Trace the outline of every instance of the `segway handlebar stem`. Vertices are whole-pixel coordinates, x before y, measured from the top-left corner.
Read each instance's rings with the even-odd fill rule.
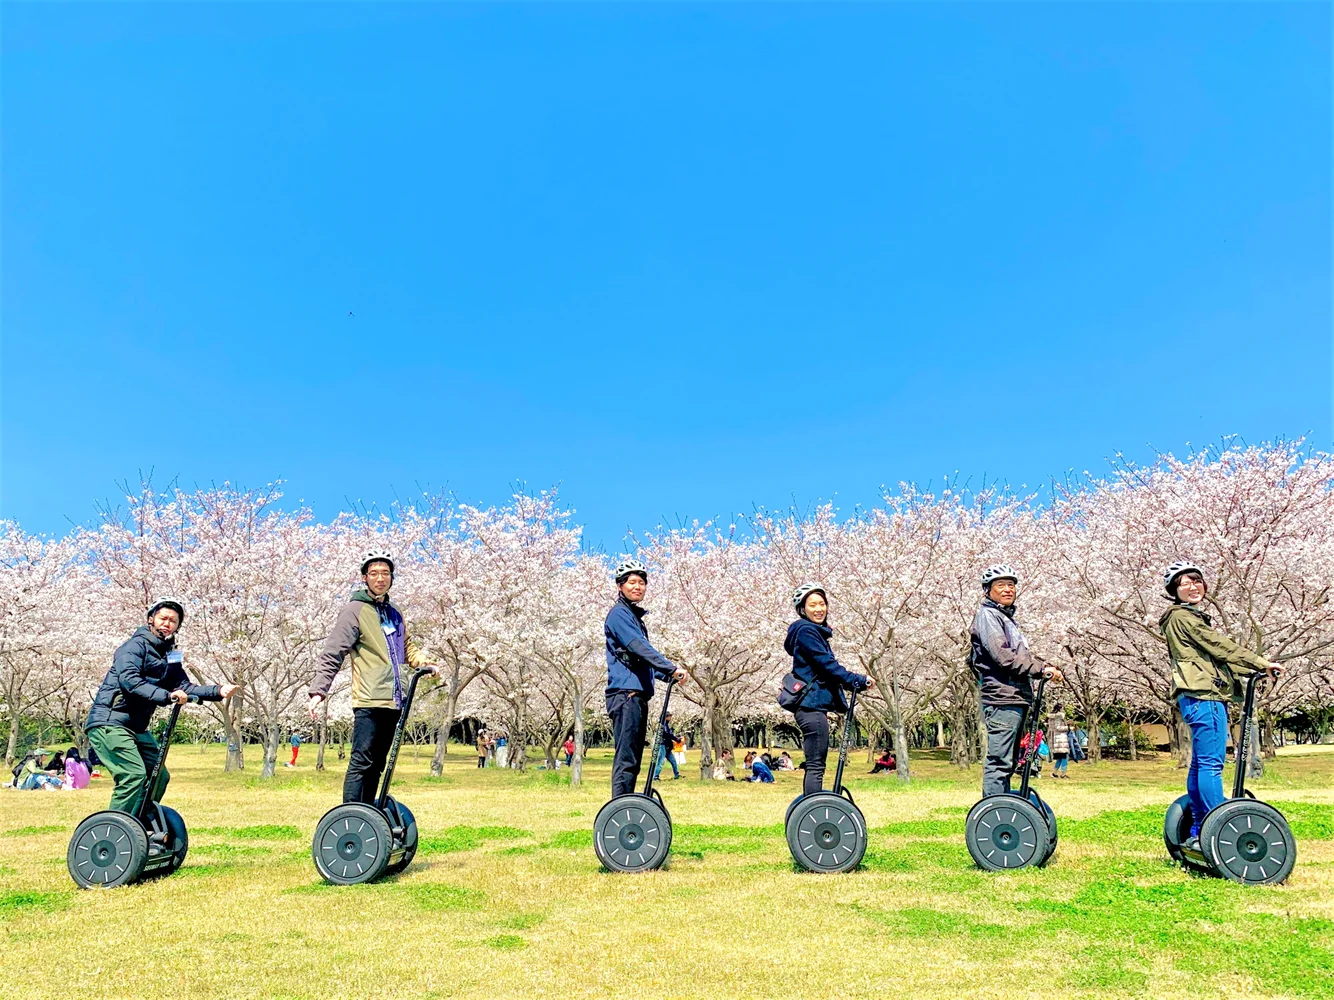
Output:
[[[1245,793],[1245,781],[1249,758],[1252,749],[1250,737],[1250,722],[1253,714],[1256,691],[1259,681],[1265,676],[1263,672],[1256,672],[1249,677],[1247,681],[1239,729],[1239,743],[1237,749],[1232,798],[1241,798]]]
[[[174,702],[171,708],[157,760],[148,778],[143,799],[138,808],[136,816],[147,827],[149,814],[153,804],[153,792],[163,768],[182,706],[180,702]],[[201,701],[198,697],[190,696],[186,701],[197,704]]]
[[[843,794],[842,780],[850,747],[854,713],[858,692],[854,689],[851,694],[847,711],[845,715],[844,728],[840,748],[839,759],[832,790],[836,794]]]
[[[431,668],[419,668],[413,672],[407,691],[404,697],[389,754],[386,761],[385,770],[380,791],[373,805],[382,810],[386,807],[390,785],[401,743],[406,721],[409,715],[417,686],[422,677],[434,673]]]
[[[671,694],[677,681],[674,675],[667,679],[663,702],[657,724],[650,747],[649,765],[643,794],[648,797],[652,788],[656,767],[658,748],[661,743],[663,729],[665,725]]]
[[[1035,743],[1043,696],[1047,682],[1047,678],[1043,677],[1039,681],[1035,694],[1032,709],[1027,728],[1028,745],[1021,782],[1020,793],[1021,797],[1028,798],[1031,773],[1038,749]]]

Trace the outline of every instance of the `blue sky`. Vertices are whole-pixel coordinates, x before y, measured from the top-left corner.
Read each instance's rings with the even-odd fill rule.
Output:
[[[1101,471],[1116,450],[1138,458],[1238,434],[1252,441],[1307,434],[1321,448],[1334,446],[1331,345],[1331,24],[1328,4],[977,5],[3,5],[3,441],[0,515],[47,533],[87,519],[121,479],[260,485],[275,479],[326,518],[353,501],[380,503],[443,487],[474,503],[558,484],[596,545],[618,552],[625,530],[826,498],[848,508],[903,480],[938,483],[944,473],[1033,484],[1069,469]]]

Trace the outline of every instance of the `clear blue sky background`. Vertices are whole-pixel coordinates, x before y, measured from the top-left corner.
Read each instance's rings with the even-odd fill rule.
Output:
[[[1069,469],[1100,471],[1115,450],[1140,458],[1237,433],[1252,441],[1306,434],[1321,448],[1331,445],[1331,27],[1329,4],[645,5],[6,5],[3,9],[3,514],[38,532],[63,532],[142,470],[159,482],[263,484],[278,477],[326,518],[351,501],[378,502],[446,486],[473,503],[504,500],[515,482],[560,487],[597,544],[617,552],[626,529],[831,497],[845,509],[902,480],[938,483],[944,473],[1033,484]]]

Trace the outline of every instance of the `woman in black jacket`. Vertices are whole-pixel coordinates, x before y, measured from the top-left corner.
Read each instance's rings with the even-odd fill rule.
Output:
[[[789,628],[784,644],[785,651],[793,657],[792,672],[804,685],[800,702],[793,712],[796,723],[802,732],[805,767],[803,794],[809,795],[821,791],[829,745],[828,711],[847,712],[847,707],[841,690],[845,687],[858,691],[873,688],[874,680],[865,675],[854,673],[841,666],[833,655],[829,642],[834,630],[827,625],[828,606],[824,589],[818,585],[804,584],[794,592],[793,603],[799,618]]]

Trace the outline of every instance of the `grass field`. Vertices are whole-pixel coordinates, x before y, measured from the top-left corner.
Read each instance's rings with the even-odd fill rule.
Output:
[[[962,824],[980,778],[941,761],[923,760],[913,784],[859,776],[851,784],[870,826],[870,846],[863,869],[837,877],[795,873],[780,829],[784,809],[799,787],[794,774],[771,786],[670,780],[662,788],[676,825],[672,857],[663,871],[632,877],[601,872],[591,849],[591,824],[609,785],[609,760],[595,755],[581,790],[569,789],[565,773],[480,771],[461,747],[437,780],[407,750],[395,793],[415,810],[424,840],[416,860],[402,876],[369,886],[333,888],[319,882],[309,857],[309,839],[319,815],[339,799],[341,770],[315,773],[309,747],[299,768],[260,782],[256,769],[224,775],[217,747],[174,749],[168,798],[191,826],[190,858],[172,879],[110,891],[78,892],[65,873],[65,843],[79,819],[107,802],[106,780],[87,793],[0,793],[0,996],[20,998],[133,997],[988,997],[1334,997],[1334,754],[1292,755],[1273,761],[1254,791],[1285,810],[1298,840],[1299,864],[1284,887],[1253,889],[1186,874],[1167,861],[1160,837],[1162,811],[1184,781],[1167,760],[1071,767],[1071,781],[1039,783],[1060,819],[1061,844],[1049,868],[997,875],[975,870],[963,845]]]

